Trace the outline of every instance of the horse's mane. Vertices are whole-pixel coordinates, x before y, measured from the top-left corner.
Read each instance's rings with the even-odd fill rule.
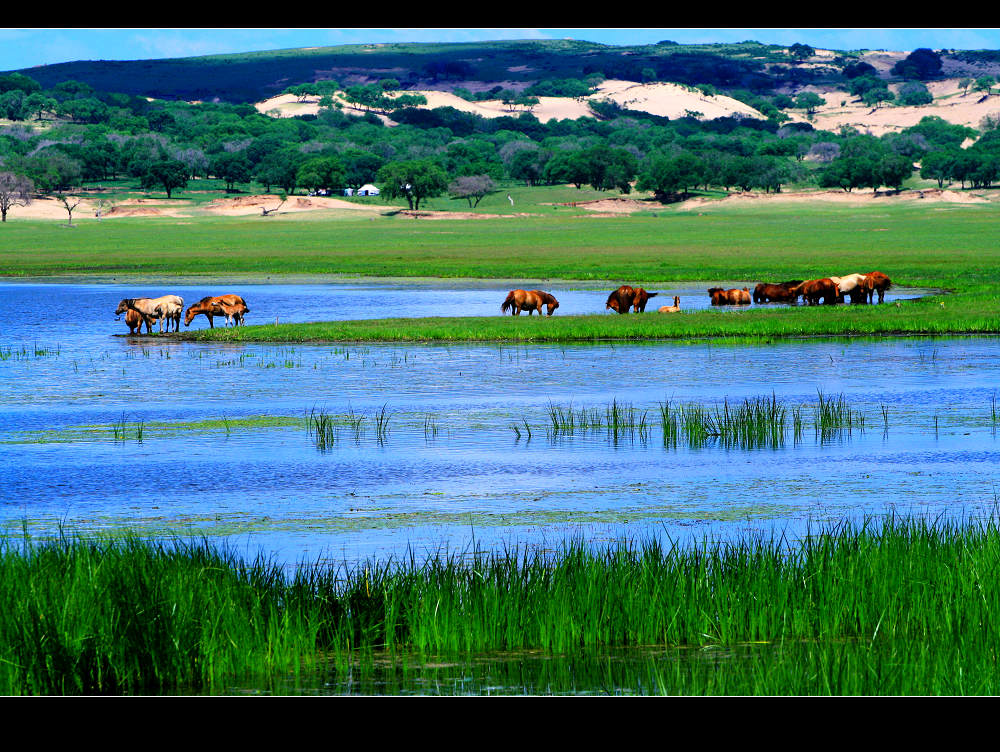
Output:
[[[213,296],[207,296],[202,298],[199,302],[200,303],[206,303],[210,301],[212,297]]]

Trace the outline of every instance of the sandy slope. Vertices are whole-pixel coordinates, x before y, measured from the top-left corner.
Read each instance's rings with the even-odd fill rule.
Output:
[[[575,119],[581,117],[594,117],[588,101],[611,100],[628,109],[633,109],[673,118],[682,117],[689,111],[701,113],[704,118],[717,118],[737,113],[751,117],[761,117],[760,113],[735,99],[723,96],[709,97],[676,84],[665,83],[641,84],[625,81],[604,81],[594,94],[587,98],[539,97],[539,104],[532,107],[529,111],[543,122],[555,119]],[[427,98],[427,108],[448,107],[490,118],[519,114],[523,108],[511,110],[499,100],[470,102],[448,92],[434,91],[412,91],[407,94],[421,94]],[[294,95],[281,95],[256,104],[257,111],[284,117],[317,113],[319,109],[318,98],[312,97],[300,102]],[[346,113],[359,115],[363,113],[342,102]]]

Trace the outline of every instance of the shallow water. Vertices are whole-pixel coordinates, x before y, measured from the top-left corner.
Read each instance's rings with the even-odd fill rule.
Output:
[[[11,534],[98,530],[205,535],[287,564],[425,555],[518,544],[557,548],[570,536],[600,544],[622,538],[667,537],[678,541],[726,540],[753,532],[798,535],[812,525],[886,511],[966,517],[990,511],[996,500],[997,443],[992,401],[1000,375],[1000,351],[993,337],[786,341],[766,346],[674,343],[577,345],[272,345],[151,342],[111,336],[127,330],[112,312],[121,297],[179,292],[189,303],[204,295],[238,291],[250,304],[249,322],[422,315],[495,315],[509,285],[446,283],[200,286],[151,286],[15,283],[0,286],[0,522]],[[714,404],[771,394],[788,407],[804,405],[805,429],[776,448],[748,449],[664,444],[659,418],[660,402]],[[553,432],[548,406],[604,411],[613,400],[646,414],[645,430]],[[866,423],[832,433],[816,433],[811,420],[818,392],[844,398]],[[322,451],[304,426],[310,410],[364,416],[358,430],[341,425],[332,446]],[[551,285],[564,314],[602,311],[607,289]],[[705,308],[704,284],[664,291]],[[246,425],[243,419],[263,415],[291,417],[291,425]],[[384,408],[389,428],[380,435],[376,415]],[[42,297],[49,315],[37,315]]]

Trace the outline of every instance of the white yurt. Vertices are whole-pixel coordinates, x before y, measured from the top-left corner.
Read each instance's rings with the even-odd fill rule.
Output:
[[[380,194],[379,190],[375,185],[371,184],[366,184],[358,189],[356,195],[363,196],[377,196]]]

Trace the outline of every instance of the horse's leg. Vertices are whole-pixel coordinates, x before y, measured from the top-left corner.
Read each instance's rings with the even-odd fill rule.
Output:
[[[206,314],[210,324],[210,328],[214,328],[213,317],[212,315],[208,314]]]

